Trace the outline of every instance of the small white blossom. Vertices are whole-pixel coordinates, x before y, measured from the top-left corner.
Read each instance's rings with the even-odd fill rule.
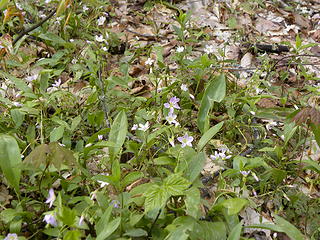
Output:
[[[103,139],[103,135],[98,135],[98,140],[102,140]]]
[[[173,136],[169,138],[169,142],[172,147],[175,147],[174,138]]]
[[[103,36],[101,35],[98,36],[97,34],[95,37],[95,40],[98,42],[104,42],[105,40]]]
[[[246,177],[247,176],[249,175],[251,171],[250,170],[248,171],[240,171],[241,174]]]
[[[74,39],[69,39],[70,42],[74,42]]]
[[[17,107],[20,107],[24,105],[18,102],[15,101],[11,103],[13,104],[13,105]]]
[[[214,53],[214,46],[212,45],[206,45],[205,49],[204,50],[205,53],[209,54]]]
[[[82,214],[79,220],[78,225],[81,226],[83,224],[84,220],[84,216]]]
[[[108,48],[106,47],[102,47],[102,50],[106,52],[108,51]]]
[[[178,46],[176,50],[178,53],[182,53],[184,51],[184,47],[182,46]]]
[[[86,11],[90,9],[85,5],[83,5],[83,8],[82,8],[85,13]]]
[[[188,88],[186,84],[182,84],[181,86],[181,90],[184,91],[188,91]]]
[[[138,124],[134,124],[131,129],[132,131],[133,129],[133,131],[138,129]]]
[[[104,16],[103,16],[99,17],[99,19],[97,21],[97,25],[99,26],[103,25],[106,20],[106,17]]]
[[[154,60],[150,58],[149,57],[145,63],[147,65],[151,65],[149,66],[153,65],[154,61]]]
[[[51,2],[51,0],[45,0],[46,5],[47,4]]]
[[[29,76],[25,78],[26,81],[31,82],[34,80],[36,80],[38,78],[38,74],[34,74],[34,75]]]
[[[100,182],[100,188],[102,188],[110,184],[107,182],[102,181],[98,180],[97,181],[99,184]],[[107,173],[102,173],[101,175],[109,176],[109,174]]]
[[[149,122],[148,121],[144,124],[139,124],[139,126],[138,130],[140,130],[145,132],[149,129],[150,125],[149,127]]]
[[[170,111],[169,110],[168,116],[166,117],[166,121],[167,120],[169,124],[175,124],[175,126],[178,126],[179,124],[180,123],[176,121],[177,115]]]

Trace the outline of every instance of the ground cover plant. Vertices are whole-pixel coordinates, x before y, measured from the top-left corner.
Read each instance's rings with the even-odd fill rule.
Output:
[[[319,181],[320,131],[319,41],[320,1],[177,1],[145,0],[111,1],[34,0],[1,0],[0,77],[0,239],[98,239],[234,240],[243,239],[261,240],[270,239],[320,239]]]

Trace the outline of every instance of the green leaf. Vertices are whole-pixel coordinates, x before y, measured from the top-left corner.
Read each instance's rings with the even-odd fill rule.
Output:
[[[233,199],[228,199],[223,201],[221,204],[221,205],[227,209],[227,213],[228,215],[232,215],[236,214],[240,212],[244,206],[248,204],[248,200],[240,198],[231,198]]]
[[[310,169],[314,171],[319,174],[320,174],[320,164],[315,161],[310,159],[305,159],[307,160],[302,160],[303,164],[304,162],[306,166],[305,165],[304,169]]]
[[[0,9],[2,10],[7,7],[7,6],[9,2],[9,0],[1,0],[0,3]]]
[[[70,227],[75,223],[76,215],[76,214],[75,210],[69,208],[65,206],[61,206],[63,207],[58,211],[58,219],[60,220],[66,225]]]
[[[167,193],[171,196],[173,196],[184,195],[184,191],[190,186],[190,182],[179,174],[172,174],[165,179],[163,185]]]
[[[208,115],[215,101],[216,102],[220,102],[224,99],[226,92],[226,85],[225,76],[226,75],[222,74],[220,75],[215,77],[210,83],[207,87],[202,98],[200,109],[198,115],[197,123],[200,131],[203,132],[207,131],[208,126],[209,124]]]
[[[131,172],[125,176],[121,181],[121,185],[124,187],[125,187],[130,184],[137,180],[142,178],[145,175],[141,172]]]
[[[292,239],[299,240],[304,240],[304,237],[302,233],[293,225],[289,222],[287,221],[283,218],[279,216],[275,215],[275,221],[278,226],[283,229],[286,234]]]
[[[82,119],[81,116],[79,116],[75,117],[72,121],[71,126],[71,130],[70,128],[71,132],[75,131],[77,127],[80,123]]]
[[[63,126],[58,126],[60,127],[56,127],[50,134],[50,142],[55,142],[62,138],[64,133],[65,127]]]
[[[146,236],[149,234],[146,231],[140,228],[133,228],[135,229],[131,229],[127,231],[126,232],[124,235],[124,236],[135,237],[139,237]]]
[[[198,153],[192,157],[191,161],[189,162],[185,171],[185,177],[191,182],[193,182],[199,175],[203,168],[205,164],[206,158],[204,152],[200,152]]]
[[[295,126],[295,122],[292,122],[288,124],[285,124],[284,129],[284,144],[285,146],[294,134],[298,127],[299,126]]]
[[[18,128],[21,126],[24,120],[25,116],[25,114],[18,109],[12,109],[10,112],[12,118],[15,124],[15,127]]]
[[[111,129],[109,135],[109,142],[115,144],[115,147],[109,147],[109,152],[111,160],[112,158],[113,160],[118,153],[119,153],[122,146],[125,141],[128,125],[126,113],[122,110],[116,117],[111,127]]]
[[[110,222],[105,224],[103,229],[102,232],[101,231],[99,235],[98,233],[96,240],[104,240],[108,238],[119,226],[121,221],[121,217],[119,217],[114,220]]]
[[[315,137],[315,139],[319,147],[320,147],[320,125],[318,125],[311,123],[311,128],[313,133]]]
[[[201,151],[207,143],[215,134],[219,132],[224,123],[225,122],[220,122],[220,123],[212,127],[207,131],[203,134],[198,143],[197,147],[198,151]]]
[[[146,197],[145,202],[145,211],[146,213],[152,210],[162,208],[166,203],[166,202],[170,195],[168,193],[165,188],[162,187],[155,184],[154,184],[150,186],[147,191],[144,195]]]
[[[33,93],[33,92],[31,88],[26,84],[24,80],[17,78],[7,73],[0,70],[0,76],[4,77],[2,78],[7,78],[20,90],[26,93],[30,93],[36,97]]]
[[[9,135],[5,135],[3,134],[1,135],[0,136],[0,167],[2,171],[4,176],[8,182],[8,184],[12,187],[18,192],[19,192],[19,185],[21,173],[21,167],[20,165],[22,161],[19,147],[15,138]]]
[[[227,240],[239,240],[241,236],[242,226],[243,223],[241,222],[237,224],[232,230]]]
[[[201,240],[226,240],[226,234],[227,232],[225,224],[222,222],[210,222],[202,221],[196,226],[195,227],[193,232],[197,237],[201,236]],[[196,239],[198,238],[194,238],[192,239]]]
[[[38,37],[42,39],[51,41],[55,44],[59,44],[62,45],[66,43],[66,41],[57,35],[51,32],[46,32],[48,33],[41,33]]]
[[[277,232],[282,232],[287,234],[290,239],[299,240],[304,240],[305,238],[303,234],[293,225],[289,222],[279,216],[275,215],[274,217],[275,219],[275,224],[267,224],[267,223],[251,225],[250,226],[246,226],[246,228],[259,228],[271,230]]]
[[[81,240],[81,235],[82,235],[80,231],[76,230],[70,230],[64,235],[63,240]]]
[[[200,192],[198,188],[193,186],[193,187],[187,190],[186,193],[186,198],[185,202],[186,208],[186,213],[190,216],[195,217],[193,218],[198,219],[200,214],[199,210],[201,198],[200,197]]]

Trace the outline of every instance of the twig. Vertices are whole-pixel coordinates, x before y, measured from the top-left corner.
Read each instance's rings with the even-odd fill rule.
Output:
[[[12,45],[15,45],[16,42],[20,40],[23,36],[28,34],[30,32],[34,30],[40,26],[52,17],[53,17],[56,12],[56,10],[53,10],[49,15],[38,23],[32,26],[31,27],[24,30],[13,40]]]

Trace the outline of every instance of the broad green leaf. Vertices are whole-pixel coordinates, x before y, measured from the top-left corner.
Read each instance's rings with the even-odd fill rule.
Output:
[[[212,127],[203,134],[198,143],[197,147],[198,151],[201,151],[203,148],[214,135],[219,132],[224,123],[225,122],[220,122],[220,123]]]
[[[114,143],[116,147],[109,147],[109,152],[111,160],[112,158],[113,160],[118,153],[119,153],[122,146],[125,141],[128,125],[126,113],[122,110],[116,117],[113,122],[109,135],[109,139],[110,143]]]
[[[305,238],[303,234],[293,225],[289,222],[279,216],[275,215],[275,224],[271,224],[265,223],[246,226],[246,228],[259,228],[271,230],[277,232],[281,232],[286,233],[289,237],[290,239],[299,240],[304,240]]]
[[[68,231],[67,231],[63,238],[63,240],[81,240],[81,237],[82,233],[80,231],[76,230],[70,230]]]
[[[171,196],[184,195],[185,192],[184,191],[190,186],[190,182],[179,174],[173,174],[169,176],[164,180],[163,186],[168,194]]]
[[[56,44],[60,44],[62,45],[66,43],[66,41],[57,35],[51,32],[46,32],[48,33],[41,33],[38,37],[42,39],[51,41]]]
[[[316,125],[312,123],[311,124],[311,128],[313,133],[315,137],[315,139],[319,147],[320,147],[320,125]]]
[[[216,102],[220,102],[224,99],[226,92],[226,85],[225,76],[226,75],[222,74],[220,75],[215,77],[210,83],[207,87],[202,98],[202,99],[197,121],[198,127],[201,132],[206,132],[209,124],[208,115],[215,101]]]
[[[283,218],[279,216],[275,215],[275,221],[278,226],[283,229],[286,234],[292,239],[299,240],[304,240],[304,237],[302,233],[293,225],[289,222],[287,221]]]
[[[200,201],[201,201],[200,196],[200,192],[198,188],[196,187],[192,187],[186,191],[186,201],[185,199],[186,211],[187,215],[194,217],[196,219],[200,218],[199,217],[200,211],[199,213]]]
[[[170,195],[168,193],[164,187],[154,184],[153,185],[152,184],[144,195],[146,197],[145,202],[145,211],[146,213],[152,210],[162,208],[166,203]]]
[[[121,181],[122,188],[123,187],[125,187],[130,184],[139,179],[143,178],[144,174],[141,172],[131,172],[125,176]]]
[[[25,116],[25,114],[18,109],[14,109],[10,110],[10,113],[13,120],[15,124],[15,127],[18,128],[21,126],[24,120]]]
[[[241,236],[242,226],[243,223],[241,222],[237,224],[232,230],[227,240],[239,240]]]
[[[226,225],[222,222],[214,222],[200,221],[194,228],[194,230],[192,231],[190,239],[195,240],[201,238],[201,240],[226,240],[226,233],[227,235]]]
[[[64,126],[60,126],[55,128],[54,129],[50,134],[50,142],[55,142],[62,138],[64,133],[65,128]]]
[[[70,129],[72,132],[76,130],[77,127],[80,123],[82,119],[81,120],[81,116],[79,116],[75,117],[72,121],[71,125],[71,129]]]
[[[9,2],[9,0],[1,0],[0,3],[0,8],[1,10],[7,7],[7,6]]]
[[[97,223],[96,222],[95,228],[97,235],[100,235],[103,231],[109,222],[109,221],[113,207],[113,206],[110,205],[104,212],[103,214]]]
[[[133,228],[135,229],[131,229],[125,232],[124,236],[135,237],[141,237],[146,236],[149,234],[146,231],[140,228]]]
[[[227,209],[227,213],[228,215],[232,215],[236,214],[240,212],[244,206],[248,204],[248,200],[240,198],[231,198],[233,199],[228,199],[223,201],[221,204],[221,205]]]
[[[284,144],[285,146],[294,134],[298,127],[299,126],[295,126],[295,122],[292,122],[288,124],[285,124],[284,129]]]
[[[76,215],[76,211],[65,206],[61,206],[63,207],[58,211],[58,219],[60,220],[66,225],[70,227],[75,223]]]
[[[106,240],[119,226],[121,222],[121,217],[119,217],[110,222],[105,225],[103,231],[98,235],[97,236],[96,240]]]
[[[18,192],[19,192],[19,185],[21,173],[21,156],[19,147],[14,137],[7,135],[2,134],[1,136],[0,134],[0,167],[2,171],[4,176],[8,182],[8,184],[12,187]]]
[[[191,182],[192,182],[198,177],[204,166],[205,165],[206,157],[204,153],[205,152],[200,152],[198,153],[192,157],[191,161],[189,162],[184,174],[187,179]]]

